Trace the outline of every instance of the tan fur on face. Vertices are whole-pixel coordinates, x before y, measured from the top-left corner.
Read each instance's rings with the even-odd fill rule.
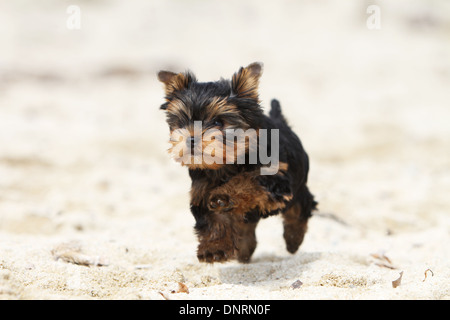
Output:
[[[211,103],[207,106],[206,107],[208,116],[208,120],[212,120],[221,115],[224,115],[238,113],[237,107],[236,106],[232,104],[228,104],[226,99],[218,97],[215,97]]]
[[[191,113],[190,109],[186,107],[182,101],[177,99],[173,99],[168,103],[166,111],[170,113],[179,118],[181,118],[185,116],[189,118],[191,117]]]
[[[221,132],[217,130],[203,130],[201,134],[202,138],[201,145],[196,148],[201,148],[200,152],[202,157],[201,162],[196,159],[196,154],[192,155],[186,143],[195,133],[192,125],[187,128],[171,130],[171,138],[168,142],[172,145],[168,150],[169,154],[171,154],[175,161],[180,163],[184,166],[187,166],[191,169],[211,169],[215,170],[220,168],[225,162],[221,159],[225,158],[225,149],[221,137]],[[205,162],[205,158],[211,159],[216,161]],[[216,136],[221,139],[215,139]]]
[[[175,161],[180,163],[184,165],[189,162],[194,162],[190,159],[191,155],[188,151],[187,144],[186,146],[186,141],[190,138],[193,133],[184,127],[183,129],[172,130],[170,134],[170,138],[169,142],[172,146],[168,149],[168,153],[173,157]]]

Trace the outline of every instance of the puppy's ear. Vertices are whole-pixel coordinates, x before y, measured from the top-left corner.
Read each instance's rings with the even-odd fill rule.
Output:
[[[168,71],[160,71],[158,74],[158,79],[164,84],[166,96],[170,96],[173,92],[182,90],[187,88],[191,82],[196,81],[195,77],[191,72],[179,73],[178,74]]]
[[[237,97],[242,98],[252,99],[258,102],[258,93],[259,79],[262,74],[263,64],[259,62],[255,62],[245,67],[241,67],[239,71],[233,75],[232,80],[232,94],[236,95]]]

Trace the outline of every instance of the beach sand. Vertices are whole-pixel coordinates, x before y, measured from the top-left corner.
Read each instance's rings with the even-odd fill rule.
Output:
[[[132,1],[45,1],[1,1],[0,56],[0,299],[410,299],[450,299],[450,41],[450,8],[447,1],[384,1],[322,2],[277,1],[271,4],[258,1]],[[250,263],[205,264],[197,262],[194,219],[189,210],[190,179],[187,170],[171,160],[167,153],[169,132],[161,106],[164,92],[155,75],[161,69],[176,71],[193,70],[201,82],[231,77],[234,72],[255,60],[265,63],[259,92],[265,111],[276,96],[294,131],[300,136],[311,160],[308,186],[319,202],[319,209],[309,222],[309,229],[300,250],[292,256],[285,249],[280,216],[264,219],[257,228],[258,246]],[[371,3],[380,6],[381,30],[368,30],[366,9]],[[67,28],[68,5],[78,5],[81,13],[80,30]],[[186,285],[189,292],[178,291],[179,283]],[[402,272],[401,284],[392,287]]]

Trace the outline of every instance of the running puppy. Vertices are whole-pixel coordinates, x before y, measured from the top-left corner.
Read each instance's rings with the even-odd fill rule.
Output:
[[[191,72],[177,73],[160,71],[157,78],[164,84],[165,102],[160,108],[166,111],[172,147],[168,150],[176,161],[188,167],[192,182],[190,208],[196,222],[195,230],[199,240],[197,255],[199,261],[211,263],[237,259],[241,262],[249,262],[256,247],[255,229],[259,220],[281,212],[283,218],[284,234],[287,250],[294,254],[302,242],[307,229],[307,223],[317,203],[306,185],[309,167],[308,157],[299,139],[290,128],[282,114],[279,102],[273,99],[269,116],[264,115],[258,97],[259,80],[262,73],[262,63],[252,63],[246,67],[242,67],[229,80],[221,79],[215,82],[199,82]]]

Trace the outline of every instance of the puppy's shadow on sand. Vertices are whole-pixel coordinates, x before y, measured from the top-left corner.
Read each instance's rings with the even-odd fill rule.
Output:
[[[222,283],[246,285],[251,286],[257,285],[261,286],[273,284],[273,282],[283,282],[283,280],[288,280],[300,277],[304,271],[310,268],[311,263],[321,258],[321,253],[317,252],[299,252],[294,255],[288,256],[280,256],[272,254],[262,254],[254,256],[249,264],[241,264],[237,262],[233,262],[233,264],[225,264],[219,271],[220,279]]]

